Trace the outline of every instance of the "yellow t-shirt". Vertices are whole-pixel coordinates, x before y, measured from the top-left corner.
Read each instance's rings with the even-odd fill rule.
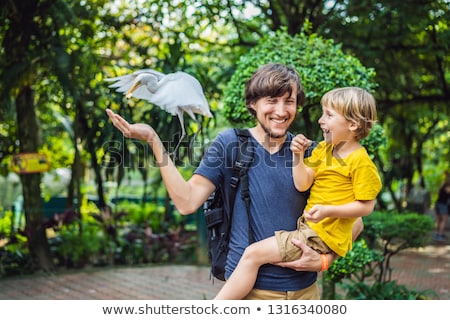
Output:
[[[314,182],[311,188],[309,198],[305,210],[308,211],[312,206],[317,204],[328,205],[339,205],[344,204],[358,200],[371,200],[375,199],[381,189],[381,180],[377,169],[364,147],[354,151],[345,158],[341,159],[332,156],[333,146],[322,141],[314,149],[310,158],[305,159],[305,164],[313,169],[315,172]],[[308,224],[331,249],[338,255],[343,256],[352,248],[352,229],[355,218],[326,218],[317,223],[308,222]]]

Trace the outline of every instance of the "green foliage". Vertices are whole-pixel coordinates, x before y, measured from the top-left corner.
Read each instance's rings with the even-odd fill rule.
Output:
[[[12,231],[13,215],[14,217],[13,212],[8,210],[9,211],[3,211],[5,212],[0,215],[0,239],[1,239],[6,236],[10,235],[11,229]]]
[[[13,218],[14,216],[12,211],[4,211],[4,214],[0,218],[0,277],[23,274],[29,273],[31,270],[31,261],[27,244],[27,238],[21,234],[16,234],[13,225]]]
[[[361,141],[361,145],[365,147],[370,155],[372,156],[376,154],[382,147],[386,146],[387,140],[383,127],[379,124],[375,124],[371,130],[369,135]]]
[[[164,220],[165,210],[164,206],[158,203],[154,202],[150,202],[143,204],[139,203],[135,203],[127,201],[123,201],[118,204],[116,211],[126,211],[126,219],[134,224],[138,226],[144,226],[148,225],[154,229],[157,232],[161,231],[162,223]]]
[[[417,248],[422,247],[429,243],[431,239],[431,232],[434,227],[434,222],[431,216],[415,213],[401,213],[394,211],[376,211],[363,219],[366,226],[362,235],[368,242],[370,247],[383,251],[384,260],[378,263],[377,267],[380,272],[376,275],[377,281],[384,282],[390,281],[391,269],[390,265],[391,257],[401,251],[410,248]]]
[[[50,240],[55,256],[60,260],[59,264],[68,267],[82,267],[88,264],[99,264],[99,261],[108,261],[108,254],[114,251],[114,243],[108,239],[103,230],[92,224],[85,224],[80,222],[75,224],[63,225],[58,232],[58,236]]]
[[[371,245],[375,246],[381,238],[381,244],[387,252],[396,252],[408,248],[418,248],[427,244],[430,239],[430,233],[434,227],[434,222],[431,216],[414,213],[400,213],[393,211],[376,211],[364,218],[365,229],[362,235]]]
[[[346,289],[346,299],[355,300],[425,300],[432,296],[436,296],[436,294],[427,290],[423,291],[418,291],[410,289],[403,285],[399,285],[394,280],[389,282],[376,282],[372,284],[367,284],[363,282],[355,283],[351,285],[343,285]]]
[[[346,278],[354,276],[361,280],[368,276],[372,275],[374,271],[370,267],[373,262],[379,262],[383,260],[383,255],[378,251],[370,249],[364,239],[354,242],[351,252],[350,250],[345,257],[340,257],[335,260],[329,269],[325,274],[325,280],[328,281],[338,282]]]
[[[373,91],[377,84],[373,81],[375,74],[374,69],[364,67],[357,58],[344,53],[341,49],[341,45],[335,43],[331,40],[324,39],[316,34],[306,35],[302,33],[292,36],[283,29],[274,33],[270,33],[260,41],[258,45],[250,50],[238,60],[236,70],[226,88],[225,92],[224,112],[227,119],[232,122],[243,123],[251,123],[253,118],[246,110],[244,98],[245,83],[260,66],[270,62],[281,63],[295,67],[299,71],[308,101],[304,107],[318,104],[322,95],[333,88],[348,86],[358,86]]]
[[[430,291],[418,292],[397,284],[389,278],[393,271],[389,264],[392,256],[405,249],[422,247],[427,244],[430,238],[430,232],[433,228],[433,221],[431,217],[415,213],[404,213],[381,211],[376,211],[370,215],[364,218],[364,230],[361,235],[362,239],[355,242],[351,251],[344,257],[338,257],[324,275],[324,283],[329,291],[335,291],[336,284],[340,283],[345,290],[347,299],[421,299],[434,295]],[[335,292],[323,292],[327,299],[335,298]]]
[[[78,268],[88,265],[100,266],[109,265],[126,265],[148,263],[177,262],[194,262],[196,245],[196,232],[185,229],[181,221],[177,221],[175,225],[170,224],[164,216],[164,207],[153,203],[140,204],[127,201],[121,201],[119,210],[111,211],[106,209],[93,211],[88,204],[82,205],[85,211],[81,216],[81,220],[55,226],[55,236],[49,239],[54,257],[58,266],[69,268]]]
[[[17,238],[17,242],[10,243],[4,246],[0,246],[0,278],[15,275],[20,275],[27,274],[32,272],[32,265],[30,255],[27,246],[26,240],[23,236],[22,238]]]

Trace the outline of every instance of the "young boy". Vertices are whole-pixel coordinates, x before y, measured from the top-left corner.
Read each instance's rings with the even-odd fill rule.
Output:
[[[302,255],[301,250],[291,243],[293,238],[301,240],[323,255],[322,270],[326,270],[328,266],[327,253],[333,252],[340,256],[345,256],[352,246],[352,225],[357,218],[368,215],[373,211],[378,193],[381,189],[381,180],[376,167],[365,150],[359,142],[368,135],[376,119],[376,103],[372,95],[363,89],[355,87],[333,89],[324,95],[321,101],[322,107],[322,115],[318,122],[323,132],[324,140],[316,146],[310,158],[304,160],[303,156],[311,141],[301,134],[296,136],[291,143],[291,149],[293,153],[293,177],[295,186],[301,193],[311,188],[309,198],[303,214],[298,221],[298,228],[294,231],[276,231],[274,236],[252,244],[247,247],[236,268],[215,299],[241,299],[252,289],[260,266],[267,263],[275,264],[296,259]]]

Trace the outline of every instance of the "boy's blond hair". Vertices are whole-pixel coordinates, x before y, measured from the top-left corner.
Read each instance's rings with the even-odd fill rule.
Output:
[[[377,115],[376,108],[376,103],[372,94],[361,88],[357,87],[345,87],[331,90],[322,97],[321,102],[322,106],[330,107],[342,115],[349,121],[355,122],[358,126],[358,128],[355,132],[355,137],[357,141],[367,137],[376,120]]]

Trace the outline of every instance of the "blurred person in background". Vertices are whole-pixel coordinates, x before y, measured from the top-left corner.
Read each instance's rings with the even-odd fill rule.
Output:
[[[438,192],[438,197],[435,203],[435,212],[436,216],[434,240],[439,241],[444,241],[449,238],[445,235],[445,229],[447,222],[449,214],[450,208],[450,173],[448,170],[445,174],[445,179]]]

